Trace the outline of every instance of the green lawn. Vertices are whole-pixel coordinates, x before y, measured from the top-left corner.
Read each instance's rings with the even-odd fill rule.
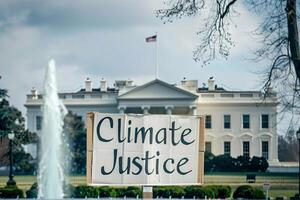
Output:
[[[256,183],[249,184],[256,187],[261,188],[264,182],[267,181],[271,183],[271,188],[269,193],[271,197],[281,196],[290,197],[295,195],[298,191],[298,178],[297,174],[280,174],[267,173],[263,174],[258,174],[256,178]],[[215,173],[211,174],[205,174],[205,185],[213,185],[217,184],[230,185],[233,191],[240,185],[247,184],[245,181],[245,173]],[[33,183],[36,182],[36,176],[16,176],[15,179],[19,187],[24,190],[28,190]],[[86,184],[85,176],[69,176],[69,182],[74,185]],[[8,176],[0,176],[0,187],[3,187],[8,179]]]
[[[256,183],[254,183],[248,184],[262,189],[263,182],[268,181],[271,185],[271,187],[269,192],[269,196],[272,197],[283,196],[287,197],[291,197],[298,193],[298,174],[290,174],[260,173],[262,174],[257,174],[256,179]],[[233,191],[240,185],[242,185],[247,184],[245,179],[246,175],[246,173],[212,173],[210,174],[206,174],[204,180],[206,185],[219,184],[229,185],[232,187],[232,191]]]

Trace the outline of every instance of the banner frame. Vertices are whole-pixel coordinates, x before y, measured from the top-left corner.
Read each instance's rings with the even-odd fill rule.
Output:
[[[95,112],[88,112],[87,115],[86,119],[87,135],[87,144],[86,149],[87,153],[86,162],[86,181],[87,185],[96,186],[109,186],[107,185],[116,186],[124,186],[124,184],[98,184],[92,183],[92,174],[93,152],[93,144],[94,128],[94,124]],[[190,115],[199,117],[199,135],[198,140],[199,138],[198,145],[199,145],[198,150],[198,164],[197,179],[197,183],[185,184],[171,184],[174,185],[200,185],[204,184],[204,164],[205,142],[205,119],[203,115]],[[128,184],[128,186],[154,186],[156,185],[150,184]],[[169,186],[166,184],[155,184],[158,186]]]

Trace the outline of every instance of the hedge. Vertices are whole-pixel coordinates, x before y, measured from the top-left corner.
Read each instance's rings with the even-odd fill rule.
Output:
[[[117,193],[117,197],[127,197],[134,198],[138,197],[141,198],[142,196],[142,189],[139,187],[130,186],[126,188],[116,188]]]
[[[23,198],[24,196],[23,191],[16,186],[5,186],[4,188],[0,188],[0,198]]]
[[[215,156],[211,153],[205,152],[205,156],[204,167],[205,172],[265,172],[269,166],[269,165],[266,159],[262,157],[258,157],[254,156],[252,158],[245,156],[240,156],[236,158],[234,158],[228,155],[221,155]]]
[[[38,190],[38,184],[35,182],[31,187],[30,189],[26,191],[26,197],[29,198],[37,198]],[[64,197],[66,198],[70,198],[74,192],[75,191],[75,187],[73,185],[69,184],[65,184],[64,187]]]
[[[174,198],[183,198],[181,197],[190,198],[229,198],[231,194],[231,187],[222,185],[212,185],[208,186],[155,186],[153,189],[153,197],[167,198],[171,197]],[[142,191],[141,187],[135,187],[131,186],[126,188],[124,187],[117,188],[105,186],[101,187],[96,187],[84,185],[80,185],[75,187],[71,185],[65,185],[64,189],[65,197],[78,198],[82,198],[115,197],[126,197],[131,198],[142,197]],[[27,198],[37,198],[38,187],[37,183],[34,183],[31,187],[26,193]]]
[[[229,198],[231,194],[231,190],[230,186],[216,185],[212,185],[210,186],[189,186],[185,187],[177,186],[157,186],[153,188],[153,197],[155,198],[159,197],[166,198],[172,197],[173,198],[180,198],[184,197],[189,198],[206,198],[204,197],[211,198]],[[82,198],[89,197],[87,198],[106,197],[127,197],[131,198],[142,197],[142,191],[140,187],[115,188],[106,186],[104,187],[95,187],[82,185],[76,187],[73,191],[72,197],[77,198]]]
[[[240,198],[255,199],[265,199],[265,196],[262,190],[257,188],[255,188],[249,185],[242,185],[237,188],[234,193],[233,196],[234,199]]]
[[[231,195],[231,191],[232,193],[231,187],[227,185],[212,185],[208,186],[204,186],[211,189],[214,193],[214,197],[216,198],[220,198],[224,199],[225,198],[229,198]]]
[[[37,198],[38,188],[38,184],[35,182],[31,187],[30,189],[26,191],[26,197],[29,198]]]
[[[99,192],[98,188],[90,186],[82,185],[75,187],[74,191],[72,195],[72,197],[77,198],[86,198],[84,197],[91,198],[97,198],[99,196]]]
[[[214,190],[212,188],[200,186],[188,186],[184,188],[185,192],[185,197],[188,198],[214,198]]]
[[[181,198],[186,195],[185,194],[184,188],[179,186],[164,186],[166,187],[161,186],[159,187],[154,187],[153,192],[153,198],[161,197],[164,198],[170,198],[168,197],[177,198]]]

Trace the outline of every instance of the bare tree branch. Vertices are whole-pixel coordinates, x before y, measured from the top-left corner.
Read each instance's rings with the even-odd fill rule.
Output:
[[[254,51],[254,61],[258,62],[262,61],[270,63],[264,67],[264,75],[262,87],[262,91],[264,91],[264,97],[267,97],[271,87],[278,92],[278,98],[281,103],[281,113],[288,112],[295,114],[300,114],[300,56],[300,52],[298,30],[298,20],[300,17],[297,13],[300,5],[300,1],[294,0],[245,0],[241,1],[233,0],[169,0],[167,8],[158,10],[156,14],[160,18],[166,22],[171,22],[175,19],[179,19],[183,17],[192,17],[197,15],[201,17],[203,22],[197,34],[199,38],[199,43],[193,53],[194,60],[199,61],[204,65],[208,64],[219,56],[227,59],[230,54],[231,49],[235,45],[230,30],[230,26],[237,7],[237,2],[240,2],[252,12],[261,17],[262,21],[253,34],[259,38],[262,46]]]

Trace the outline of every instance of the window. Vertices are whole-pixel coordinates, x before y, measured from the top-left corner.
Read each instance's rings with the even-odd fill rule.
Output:
[[[224,129],[230,129],[231,127],[231,116],[229,115],[224,115]]]
[[[251,157],[250,156],[250,145],[249,141],[244,141],[243,144],[243,156]]]
[[[243,129],[249,129],[250,127],[250,115],[248,114],[244,114],[242,118],[243,120]]]
[[[42,117],[40,116],[36,116],[36,130],[38,131],[42,129]]]
[[[242,93],[241,92],[240,97],[245,98],[253,97],[253,94],[249,93]]]
[[[73,94],[72,97],[74,99],[84,99],[84,95],[82,94]]]
[[[269,145],[268,141],[262,141],[262,157],[263,157],[268,160],[269,154]]]
[[[221,97],[225,97],[226,99],[226,97],[229,98],[233,98],[234,96],[235,95],[230,93],[226,93],[224,94],[220,94]]]
[[[262,114],[261,117],[261,128],[266,129],[270,128],[269,127],[269,115],[265,114]]]
[[[212,147],[211,142],[205,142],[205,152],[211,153],[212,151]]]
[[[82,116],[80,116],[76,115],[76,119],[80,121],[82,121]]]
[[[211,115],[206,115],[205,118],[205,128],[207,129],[211,129],[212,125],[210,124],[212,124],[212,120]]]
[[[224,144],[224,155],[226,155],[230,156],[231,154],[231,142],[229,141],[225,141]]]

